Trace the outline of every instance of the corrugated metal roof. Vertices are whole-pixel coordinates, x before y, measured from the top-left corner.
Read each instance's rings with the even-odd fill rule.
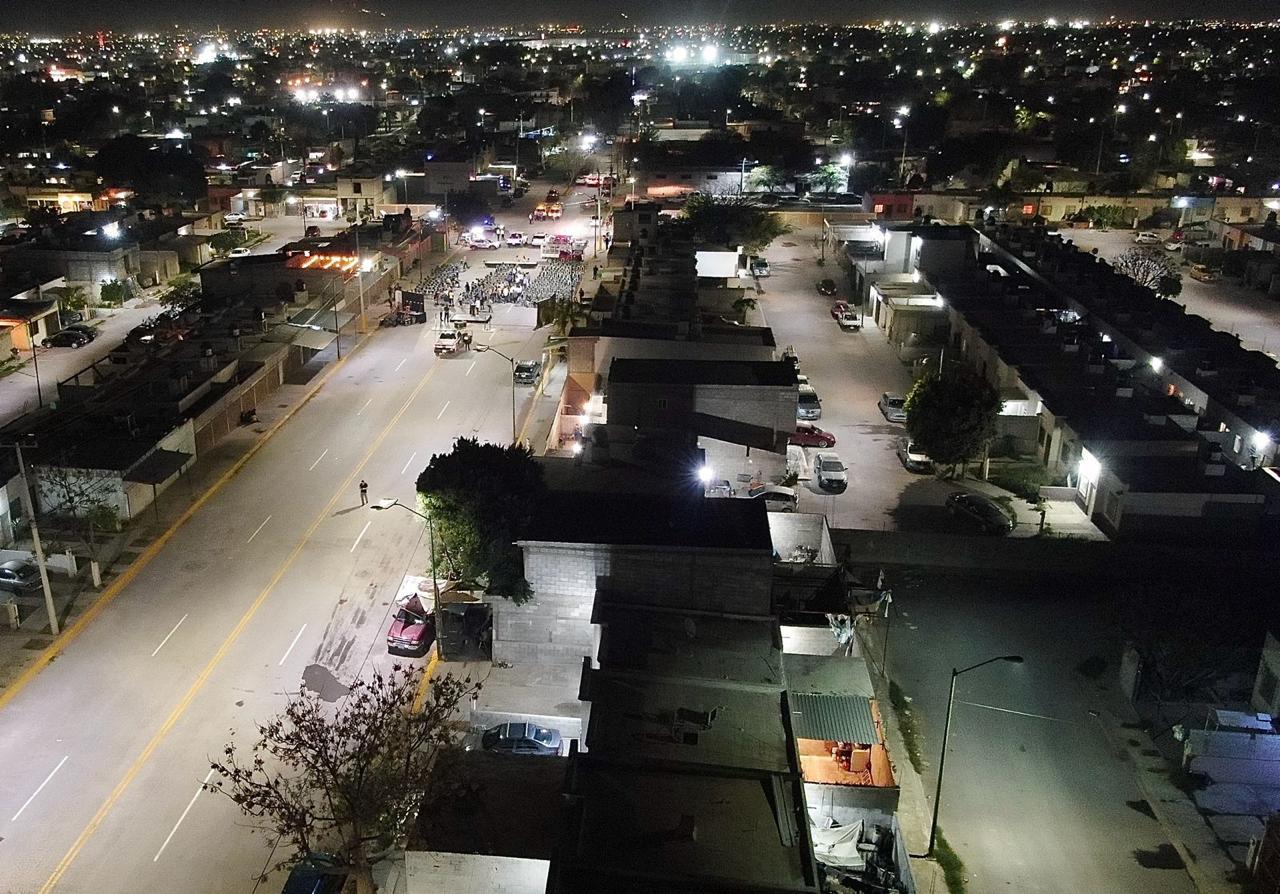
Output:
[[[829,695],[789,692],[788,697],[791,707],[793,729],[796,737],[866,744],[873,744],[880,741],[871,712],[870,701],[867,697],[854,695]]]

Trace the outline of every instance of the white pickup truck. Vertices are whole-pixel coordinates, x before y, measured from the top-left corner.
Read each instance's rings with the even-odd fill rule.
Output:
[[[434,352],[437,356],[446,355],[451,355],[467,351],[471,347],[472,336],[463,323],[462,325],[455,323],[455,328],[441,331],[437,337],[434,348]]]

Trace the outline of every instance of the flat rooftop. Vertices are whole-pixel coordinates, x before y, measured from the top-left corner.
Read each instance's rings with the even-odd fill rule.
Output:
[[[795,368],[787,361],[741,361],[657,360],[616,358],[611,364],[609,379],[611,384],[717,385],[740,386],[769,386],[784,387],[796,385]]]
[[[564,821],[565,802],[562,795],[568,758],[501,755],[475,750],[453,752],[441,757],[440,790],[431,790],[411,832],[407,849],[545,860],[550,860],[555,838]],[[462,783],[466,795],[459,796],[450,784]]]
[[[611,494],[606,498],[597,493],[577,491],[552,491],[541,500],[523,542],[631,546],[657,546],[754,551],[771,549],[767,512],[761,501],[710,499],[700,496],[678,497],[644,494]]]
[[[602,670],[614,675],[640,678],[651,681],[678,679],[691,683],[735,687],[750,690],[781,690],[782,682],[781,642],[776,633],[776,623],[772,618],[748,619],[700,615],[596,603],[592,621],[601,626],[598,660]]]
[[[580,760],[572,775],[573,817],[553,866],[550,892],[634,892],[724,890],[818,890],[799,781],[778,776],[728,775],[601,766],[590,760]]]
[[[783,724],[781,691],[765,692],[690,682],[645,680],[640,686],[631,679],[593,670],[588,681],[591,708],[585,741],[586,748],[594,757],[618,764],[691,764],[714,768],[731,768],[785,774],[790,768],[786,728]]]

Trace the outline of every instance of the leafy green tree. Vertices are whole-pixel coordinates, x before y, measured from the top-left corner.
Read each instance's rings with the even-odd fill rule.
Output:
[[[169,310],[179,310],[186,307],[199,299],[202,293],[201,288],[194,280],[193,274],[183,272],[169,281],[170,288],[159,300]]]
[[[190,204],[207,193],[207,185],[203,165],[194,155],[181,148],[162,141],[162,145],[157,146],[132,134],[126,134],[103,144],[93,161],[95,169],[108,185],[133,187],[142,203],[171,204]]]
[[[491,205],[482,197],[472,193],[464,192],[454,193],[450,192],[448,196],[447,203],[448,212],[459,227],[464,230],[480,224],[484,219],[492,214]]]
[[[56,292],[61,309],[67,311],[82,311],[88,306],[89,300],[88,291],[81,285],[69,285],[52,291]]]
[[[233,229],[217,232],[210,240],[210,245],[213,250],[220,253],[225,253],[242,244],[247,238],[244,229]]]
[[[837,164],[825,164],[805,176],[807,182],[814,191],[827,193],[843,190],[848,180],[848,173],[845,168]]]
[[[996,421],[1003,404],[996,391],[986,380],[966,369],[956,369],[943,374],[933,372],[917,381],[906,398],[907,430],[911,437],[939,468],[946,469],[946,477],[954,477],[959,467],[976,458],[986,451],[996,435]]]
[[[748,176],[748,182],[754,187],[767,191],[777,191],[785,188],[792,179],[791,173],[781,167],[773,165],[763,165],[752,169]]]
[[[778,237],[792,231],[792,228],[775,215],[740,196],[711,196],[697,193],[687,200],[682,215],[692,229],[695,239],[708,243],[733,247],[741,245],[750,253],[759,253]]]
[[[355,880],[356,894],[377,894],[372,868],[404,846],[408,831],[419,812],[460,794],[459,786],[443,784],[438,772],[440,759],[458,747],[454,713],[480,687],[448,675],[432,678],[421,711],[416,710],[422,669],[396,666],[384,675],[380,670],[353,683],[345,697],[332,706],[321,694],[305,688],[290,697],[281,714],[257,726],[259,739],[244,754],[233,739],[210,766],[220,777],[207,785],[207,790],[227,795],[272,842],[287,845],[281,860],[269,864],[262,877],[305,857],[325,853],[333,862],[332,874]]]
[[[1161,276],[1156,285],[1154,291],[1161,297],[1169,299],[1177,297],[1182,292],[1182,278],[1180,273],[1175,272]]]
[[[104,305],[110,307],[120,307],[129,296],[127,284],[119,280],[112,280],[102,284],[100,291],[100,302]]]
[[[544,323],[549,322],[558,336],[564,337],[578,322],[586,319],[586,312],[573,295],[567,295],[563,297],[554,297],[551,301],[549,309],[550,313],[549,319],[544,319],[540,321]]]
[[[448,454],[435,454],[416,482],[425,509],[433,522],[435,542],[441,553],[437,560],[451,577],[479,581],[491,593],[521,604],[533,594],[524,576],[521,552],[515,544],[524,531],[545,488],[541,470],[528,449],[518,445],[502,446],[460,437]]]

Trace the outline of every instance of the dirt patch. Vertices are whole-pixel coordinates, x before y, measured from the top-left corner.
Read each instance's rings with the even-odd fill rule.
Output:
[[[1144,868],[1154,869],[1181,870],[1185,868],[1185,863],[1174,847],[1170,844],[1163,844],[1155,849],[1136,849],[1132,852],[1137,863]]]

